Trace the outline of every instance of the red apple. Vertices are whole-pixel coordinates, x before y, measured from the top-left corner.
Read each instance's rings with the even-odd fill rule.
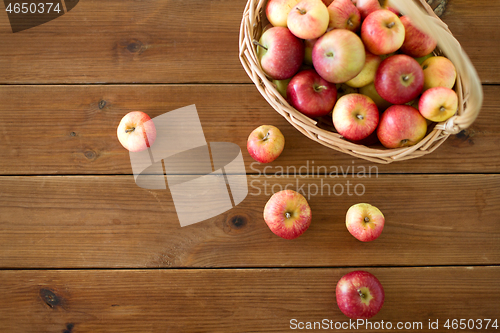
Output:
[[[393,104],[383,99],[377,92],[375,88],[374,82],[371,83],[359,89],[360,93],[365,95],[369,97],[374,101],[378,108],[381,113]]]
[[[404,27],[397,15],[390,11],[385,9],[381,9],[374,12],[367,16],[362,24],[361,31],[361,37],[367,49],[372,53],[378,55],[388,54],[396,51],[401,47],[404,41],[405,35]]]
[[[434,38],[426,34],[416,27],[409,16],[405,15],[399,18],[400,19],[405,28],[405,38],[402,46],[400,50],[404,53],[412,57],[419,58],[425,56],[429,54],[436,48],[437,42]]]
[[[320,76],[326,80],[333,83],[343,83],[350,80],[358,75],[361,71],[365,63],[365,50],[361,39],[354,33],[345,29],[334,29],[323,35],[316,43],[313,48],[312,57],[314,67]]]
[[[275,160],[283,151],[285,143],[285,139],[282,133],[277,127],[270,125],[262,125],[254,130],[249,136],[247,142],[247,149],[251,157],[258,162],[263,163],[269,163]]]
[[[422,69],[416,60],[406,55],[395,55],[384,60],[380,65],[377,70],[374,83],[377,91],[382,98],[393,104],[403,104],[411,101],[417,97],[422,91],[424,83],[424,74]]]
[[[338,133],[348,140],[357,141],[365,139],[374,132],[379,122],[379,112],[375,103],[367,96],[359,94],[349,94],[340,98],[335,105],[332,117],[334,126]]]
[[[425,137],[427,130],[427,123],[424,117],[420,114],[418,110],[410,106],[404,105],[394,105],[390,107],[382,114],[377,132],[377,136],[384,147],[389,148],[397,148],[415,145]]]
[[[381,309],[384,303],[385,295],[382,285],[376,277],[370,273],[365,271],[353,271],[343,276],[336,285],[336,296],[337,304],[342,313],[353,319],[368,319],[376,315]]]
[[[354,32],[358,30],[361,23],[361,19],[359,11],[356,7],[351,0],[335,0],[328,6],[329,18],[329,23],[328,28],[335,29],[346,29]]]
[[[310,117],[320,117],[328,114],[332,111],[337,99],[337,95],[336,86],[320,77],[313,69],[309,69],[300,72],[292,78],[287,88],[287,100],[292,106],[302,113]]]
[[[444,87],[435,87],[429,89],[423,93],[419,101],[419,111],[424,118],[436,122],[442,122],[452,117],[457,112],[458,106],[458,96],[454,90]]]
[[[305,198],[299,193],[292,190],[285,190],[276,193],[271,197],[265,206],[264,211],[264,220],[273,233],[285,239],[294,239],[300,236],[309,228],[312,218],[311,210]]]
[[[287,26],[294,35],[302,39],[313,39],[318,38],[324,34],[328,28],[329,18],[328,10],[324,3],[318,0],[303,0],[297,4],[290,12],[287,19]]]
[[[132,152],[137,152],[145,150],[153,145],[156,138],[156,128],[153,121],[151,119],[146,113],[139,111],[135,111],[127,114],[122,118],[117,129],[117,134],[119,141],[123,147]]]
[[[439,86],[449,88],[453,88],[456,80],[456,71],[455,67],[452,62],[448,59],[442,56],[438,56],[429,58],[422,63],[422,67],[424,74],[424,90]]]
[[[366,203],[360,203],[350,207],[346,215],[346,226],[349,232],[357,239],[363,242],[367,242],[372,241],[378,238],[382,232],[385,222],[385,218],[381,211],[376,207]]]
[[[278,27],[287,27],[287,19],[288,15],[291,10],[300,0],[269,0],[266,7],[266,15],[269,21],[273,26]]]
[[[356,2],[356,6],[360,13],[362,21],[363,20],[368,16],[368,15],[377,10],[383,9],[382,8],[378,0],[357,0]]]
[[[365,63],[363,68],[361,72],[354,78],[346,82],[346,84],[352,87],[359,88],[365,86],[374,81],[377,69],[382,61],[381,57],[373,54],[367,51],[366,52],[365,59]]]
[[[282,80],[290,78],[299,70],[304,58],[304,44],[286,28],[282,27],[274,27],[264,32],[257,47],[257,54],[264,72],[273,79]]]

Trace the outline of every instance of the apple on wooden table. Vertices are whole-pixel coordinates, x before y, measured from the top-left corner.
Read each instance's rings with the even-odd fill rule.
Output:
[[[393,105],[386,110],[381,116],[379,125],[377,131],[377,136],[384,147],[389,148],[395,148],[406,147],[414,145],[421,141],[425,137],[427,130],[427,122],[416,108],[406,105]]]
[[[305,198],[299,193],[292,190],[286,190],[275,193],[266,204],[264,210],[264,220],[273,233],[285,239],[295,239],[304,233],[309,227],[311,223],[312,217],[311,209]]]
[[[338,133],[348,140],[355,141],[359,141],[364,139],[371,135],[375,130],[379,122],[379,112],[375,103],[367,96],[360,94],[349,94],[341,97],[335,105],[333,112],[332,118],[334,126]]]
[[[378,279],[371,273],[364,271],[353,271],[343,276],[338,282],[336,288],[336,298],[337,304],[342,313],[348,317],[354,319],[369,319],[376,315],[381,309],[384,303],[385,295],[382,285]]]
[[[378,238],[382,233],[385,223],[385,218],[381,211],[376,207],[366,203],[359,203],[350,207],[346,215],[346,226],[349,232],[357,239],[363,242],[369,242]]]
[[[257,53],[261,66],[265,73],[273,79],[280,80],[291,78],[299,69],[303,61],[304,55],[304,47],[303,42],[296,37],[286,27],[273,27],[262,34],[260,41],[257,43]]]
[[[261,163],[269,163],[275,160],[283,151],[285,143],[285,139],[282,133],[277,127],[270,125],[262,125],[252,131],[247,140],[247,149],[251,157],[255,160]]]
[[[303,0],[294,6],[288,15],[287,22],[287,26],[294,35],[302,39],[314,39],[323,35],[327,31],[329,20],[329,14],[326,6],[321,0]]]
[[[397,51],[402,46],[405,38],[405,30],[403,24],[396,14],[386,9],[381,9],[369,14],[363,22],[361,28],[361,37],[367,49],[372,53],[378,55],[388,54]]]
[[[312,69],[299,72],[292,78],[287,87],[287,100],[292,106],[302,113],[310,117],[320,117],[328,114],[332,111],[337,99],[337,92],[335,84],[329,82],[325,80]]]
[[[416,60],[409,56],[400,54],[392,56],[384,60],[380,65],[377,70],[374,83],[378,94],[384,99],[393,104],[405,104],[415,99],[422,91],[424,83],[424,74],[422,69]]]
[[[145,150],[153,145],[156,138],[156,129],[154,123],[146,113],[139,111],[134,111],[125,115],[121,120],[117,129],[117,136],[123,147],[132,152],[137,152]]]
[[[312,60],[315,69],[321,77],[330,82],[335,83],[343,83],[352,79],[360,73],[365,63],[365,49],[361,40],[356,34],[351,31],[344,29],[334,29],[321,36],[315,44],[312,53]]]

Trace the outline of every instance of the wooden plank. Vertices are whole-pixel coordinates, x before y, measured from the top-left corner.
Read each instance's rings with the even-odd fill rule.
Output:
[[[0,37],[2,44],[0,51],[0,82],[5,83],[140,83],[190,83],[194,82],[217,83],[233,83],[250,82],[239,61],[238,42],[240,23],[246,0],[178,1],[144,1],[122,0],[92,1],[82,1],[69,13],[55,20],[38,27],[22,32],[13,34],[6,14],[0,17]],[[477,0],[472,6],[469,0],[451,0],[443,18],[471,58],[484,83],[500,83],[500,50],[498,43],[500,36],[497,17],[500,13],[499,1]]]
[[[140,332],[289,332],[295,322],[321,322],[325,319],[333,325],[350,321],[339,311],[335,298],[335,287],[338,280],[352,269],[253,269],[249,270],[150,270],[0,271],[0,294],[5,301],[0,303],[0,320],[3,332]],[[374,329],[366,329],[365,323],[357,329],[364,332],[388,331],[375,328],[383,322],[385,326],[390,322],[394,330],[400,322],[414,328],[404,331],[429,332],[429,321],[438,323],[440,332],[448,331],[444,326],[446,320],[493,319],[487,330],[485,320],[481,330],[459,330],[464,331],[497,332],[492,326],[494,320],[500,321],[500,310],[498,300],[490,294],[500,287],[500,267],[443,267],[439,268],[377,268],[367,269],[381,281],[385,291],[385,302],[380,312],[370,320]]]
[[[0,177],[0,268],[83,268],[204,267],[292,267],[313,266],[317,267],[439,265],[496,265],[500,263],[500,230],[497,225],[500,208],[500,175],[488,175],[369,175],[365,177],[356,176],[293,178],[257,176],[248,177],[249,193],[245,200],[235,208],[203,222],[181,228],[169,190],[148,190],[137,187],[132,176]],[[313,214],[313,221],[308,231],[298,239],[291,241],[281,239],[269,230],[262,217],[263,208],[271,194],[285,187],[299,191],[308,197]],[[380,238],[370,243],[359,242],[349,234],[345,226],[345,213],[352,204],[368,202],[380,208],[386,217],[386,225]]]
[[[327,148],[306,138],[270,107],[252,85],[199,85],[125,86],[3,86],[0,90],[0,121],[2,125],[0,132],[0,149],[4,157],[0,160],[0,174],[6,175],[55,174],[132,174],[129,155],[117,140],[116,129],[120,120],[128,111],[141,110],[154,117],[187,105],[196,104],[207,142],[233,142],[241,147],[248,174],[262,172],[265,166],[254,162],[246,150],[247,137],[253,129],[263,124],[272,124],[278,126],[286,136],[286,146],[282,155],[270,165],[274,167],[294,165],[298,168],[306,165],[347,167],[356,166],[370,167],[374,164]],[[497,119],[500,102],[500,86],[484,86],[486,99],[479,117],[470,129],[456,136],[452,136],[436,151],[428,156],[408,161],[377,166],[380,173],[486,173],[500,171],[500,152],[497,148],[500,144],[500,124]]]

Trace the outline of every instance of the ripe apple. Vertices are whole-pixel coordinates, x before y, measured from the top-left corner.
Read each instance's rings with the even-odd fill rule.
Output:
[[[397,15],[390,11],[385,9],[381,9],[371,13],[362,23],[361,32],[361,37],[367,49],[372,53],[378,55],[388,54],[397,51],[402,46],[405,38],[405,30],[403,25]]]
[[[369,97],[374,101],[378,108],[381,113],[393,104],[389,102],[382,98],[376,91],[374,82],[371,82],[371,83],[359,89],[359,92]]]
[[[311,209],[306,200],[301,194],[292,190],[284,190],[274,194],[266,204],[263,213],[265,222],[273,233],[285,239],[295,239],[304,233],[309,227],[311,223],[312,217]]]
[[[405,29],[405,38],[402,46],[400,50],[405,54],[417,58],[422,57],[431,53],[436,48],[437,42],[433,37],[423,32],[414,24],[409,16],[405,15],[399,18]]]
[[[390,107],[382,114],[377,132],[377,136],[384,147],[389,148],[397,148],[415,145],[425,137],[427,130],[427,122],[417,109],[407,105],[394,105]]]
[[[300,0],[269,0],[269,1],[266,7],[266,15],[269,21],[273,26],[278,27],[287,27],[287,19],[288,15],[291,10],[296,4],[300,2]]]
[[[305,49],[304,63],[308,65],[313,65],[312,60],[312,51],[317,39],[307,39],[304,41]]]
[[[382,9],[382,8],[378,0],[357,0],[356,2],[356,6],[360,13],[361,17],[362,21],[363,20],[370,14],[375,11]]]
[[[361,39],[354,33],[345,29],[334,29],[324,34],[316,43],[313,48],[312,57],[314,67],[320,76],[326,80],[333,83],[343,83],[350,80],[358,75],[361,71],[365,62],[365,50]]]
[[[325,4],[318,0],[303,0],[294,6],[288,15],[287,22],[287,26],[294,35],[302,39],[314,39],[323,35],[327,31],[329,20],[329,15],[328,10]]]
[[[455,67],[452,62],[448,59],[442,56],[436,56],[428,59],[422,63],[422,67],[424,74],[424,91],[431,88],[440,86],[442,87],[453,88],[457,76]]]
[[[356,88],[360,88],[374,81],[377,69],[382,61],[381,57],[373,54],[368,51],[366,51],[365,59],[365,63],[363,68],[361,72],[354,78],[346,82],[346,84],[352,87]]]
[[[287,100],[292,106],[302,113],[310,117],[320,117],[328,114],[332,111],[336,101],[337,101],[337,92],[335,84],[330,83],[317,74],[313,69],[309,69],[300,72],[293,77],[287,87]]]
[[[417,97],[422,91],[424,83],[424,74],[422,69],[416,60],[406,55],[395,55],[384,60],[380,65],[377,70],[374,82],[377,91],[381,97],[393,104],[403,104],[411,101]]]
[[[247,142],[247,149],[251,157],[258,162],[263,163],[269,163],[275,160],[283,151],[285,143],[285,139],[282,133],[277,127],[270,125],[262,125],[250,133]]]
[[[379,122],[379,112],[375,103],[367,96],[360,94],[349,94],[340,98],[335,105],[332,117],[334,126],[338,133],[348,140],[357,141],[365,139],[374,132]]]
[[[350,207],[346,215],[346,226],[349,232],[357,239],[363,242],[367,242],[372,241],[378,238],[382,232],[385,222],[385,218],[381,211],[376,207],[366,203],[360,203]]]
[[[273,79],[280,80],[291,78],[299,69],[303,61],[304,55],[304,44],[285,27],[273,27],[263,33],[257,47],[257,54],[263,70],[269,76]]]
[[[139,111],[133,111],[125,115],[121,120],[117,129],[117,136],[123,147],[132,152],[137,152],[145,150],[153,145],[156,138],[156,128],[153,121],[151,119],[146,113]]]
[[[346,29],[355,32],[359,29],[361,23],[361,19],[359,11],[356,7],[351,0],[335,0],[328,6],[329,18],[329,23],[328,28],[335,29]]]
[[[441,122],[447,120],[455,114],[458,108],[458,96],[454,90],[444,87],[435,87],[429,89],[423,93],[419,101],[419,111],[424,118],[436,122]]]
[[[370,273],[365,271],[353,271],[343,276],[336,285],[336,300],[340,310],[348,317],[354,319],[368,319],[376,315],[381,309],[384,303],[385,295],[382,285],[376,277]]]

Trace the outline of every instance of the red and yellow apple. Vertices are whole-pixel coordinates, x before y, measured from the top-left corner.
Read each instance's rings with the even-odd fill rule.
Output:
[[[145,150],[153,145],[156,138],[156,128],[153,121],[151,119],[146,113],[139,111],[134,111],[125,115],[121,120],[117,129],[117,136],[119,141],[123,147],[132,152],[137,152]]]
[[[380,121],[377,131],[377,136],[384,147],[389,148],[395,148],[406,147],[414,145],[421,141],[425,137],[427,130],[427,124],[426,120],[417,109],[407,105],[393,105],[386,110],[382,115]]]
[[[359,11],[356,7],[351,0],[335,0],[328,6],[329,18],[329,23],[328,28],[333,29],[346,29],[355,32],[358,30],[361,24],[361,19]]]
[[[273,26],[278,27],[287,27],[287,21],[288,15],[291,10],[296,4],[300,2],[300,0],[269,0],[266,7],[266,15],[269,21]]]
[[[393,104],[404,104],[413,100],[421,93],[424,83],[424,74],[422,69],[416,60],[406,55],[400,55],[392,56],[384,60],[380,65],[377,70],[374,82],[378,94],[384,99]]]
[[[455,67],[451,61],[445,57],[441,56],[438,56],[429,58],[422,63],[422,67],[424,75],[424,85],[423,89],[426,90],[435,87],[440,87],[453,88],[455,83],[457,74]]]
[[[312,69],[299,72],[292,78],[287,87],[287,100],[292,106],[302,113],[310,117],[320,117],[328,114],[332,111],[336,101],[337,101],[337,92],[335,84],[329,82],[325,80]]]
[[[385,9],[381,9],[369,14],[363,22],[361,28],[361,37],[367,49],[372,53],[378,55],[388,54],[397,51],[402,46],[405,38],[405,30],[403,25],[397,15],[390,11]]]
[[[303,0],[294,6],[288,15],[287,21],[287,25],[291,32],[297,37],[303,39],[313,39],[318,38],[324,34],[328,28],[329,18],[328,10],[325,4],[319,0]]]
[[[282,80],[290,78],[299,70],[304,58],[304,47],[303,42],[296,37],[286,27],[273,27],[263,33],[257,47],[257,53],[261,66],[265,73],[273,79]]]
[[[376,315],[382,308],[385,298],[384,290],[381,283],[375,276],[368,272],[364,271],[353,271],[343,276],[336,285],[336,298],[337,304],[342,313],[348,317],[354,319],[369,319]]]
[[[263,163],[269,163],[275,160],[283,151],[285,143],[285,139],[282,133],[277,127],[270,125],[262,125],[251,132],[247,141],[247,149],[251,157],[258,162]]]
[[[376,207],[366,203],[359,203],[350,207],[346,215],[346,226],[351,235],[363,242],[373,241],[379,237],[383,230],[385,222],[385,218],[381,211]]]
[[[354,78],[346,82],[346,84],[352,87],[356,88],[360,88],[369,84],[374,81],[377,70],[379,66],[382,61],[381,57],[373,54],[368,51],[366,51],[365,59],[365,63],[363,68],[361,72]]]
[[[424,118],[436,122],[442,122],[452,117],[457,112],[458,106],[458,97],[455,91],[449,88],[443,87],[435,87],[429,89],[423,93],[419,101],[419,111]]]
[[[423,57],[431,53],[436,48],[437,42],[433,37],[428,35],[420,30],[412,21],[410,17],[404,14],[400,19],[405,29],[405,38],[400,50],[403,53],[415,58]]]
[[[374,132],[379,122],[379,112],[375,103],[367,96],[360,94],[348,94],[340,98],[335,105],[332,116],[334,126],[338,133],[348,140],[355,141],[359,141],[365,139]]]
[[[314,67],[320,76],[326,80],[333,83],[343,83],[352,79],[360,73],[365,63],[365,50],[361,39],[354,33],[345,29],[335,29],[326,33],[315,43],[312,54],[312,58]]]
[[[264,220],[273,233],[285,239],[295,239],[304,233],[309,227],[311,223],[312,217],[311,209],[305,198],[299,193],[292,190],[286,190],[275,193],[266,204],[264,210]]]

